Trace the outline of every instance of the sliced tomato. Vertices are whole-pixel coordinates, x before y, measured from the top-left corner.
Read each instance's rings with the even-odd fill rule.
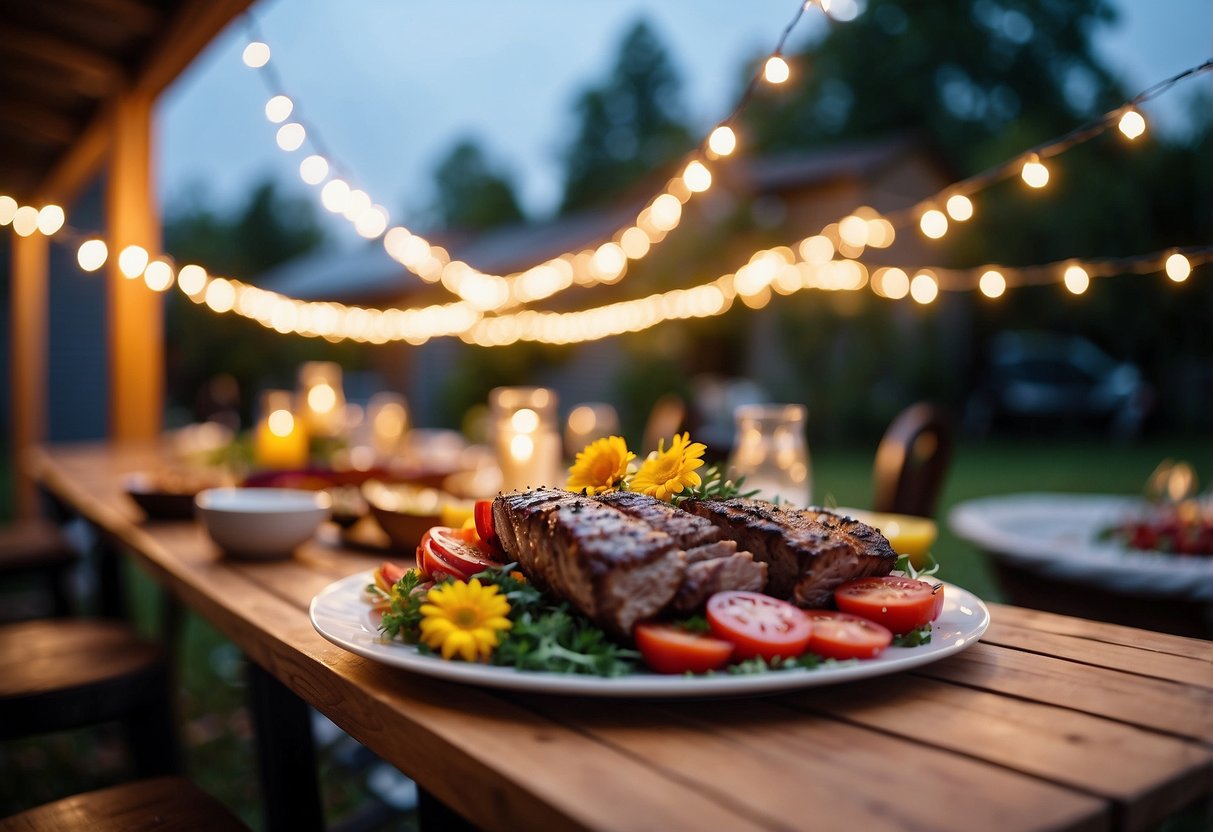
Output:
[[[418,547],[417,556],[420,569],[435,580],[444,575],[463,581],[498,563],[495,554],[481,544],[477,531],[473,528],[461,529],[436,525],[427,531]]]
[[[675,625],[647,622],[636,624],[633,633],[637,647],[647,665],[653,670],[660,673],[680,674],[688,672],[703,673],[723,667],[729,660],[734,650],[733,643],[704,634],[690,632]]]
[[[419,568],[427,580],[440,581],[448,578],[466,582],[473,573],[467,572],[445,558],[435,550],[432,540],[428,533],[423,538],[417,549],[417,557]]]
[[[884,576],[859,579],[842,584],[835,590],[834,597],[839,610],[863,617],[880,624],[896,634],[902,634],[923,626],[932,620],[935,604],[932,586],[923,581],[902,577]]]
[[[804,611],[789,603],[760,593],[741,591],[725,591],[714,594],[707,603],[706,616],[714,635],[735,645],[734,659],[741,660],[757,657],[769,660],[775,657],[793,658],[803,653],[811,637],[811,625]]]
[[[385,561],[375,571],[374,576],[376,586],[384,592],[390,594],[392,588],[404,575],[407,570],[403,567],[393,563]]]
[[[944,583],[934,584],[932,591],[933,593],[933,605],[931,621],[937,620],[942,613],[945,599]]]
[[[812,632],[807,651],[823,657],[842,660],[874,658],[878,655],[891,643],[893,635],[888,629],[868,619],[847,613],[828,610],[811,610],[806,612],[812,624]]]
[[[493,500],[480,500],[475,503],[473,515],[476,529],[481,541],[490,547],[500,551],[500,543],[495,531],[492,512]]]

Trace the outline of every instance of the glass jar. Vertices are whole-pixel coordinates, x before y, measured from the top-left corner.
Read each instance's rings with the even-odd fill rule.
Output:
[[[741,405],[734,410],[735,440],[729,461],[730,477],[745,476],[742,492],[759,489],[758,498],[789,503],[802,507],[809,506],[812,497],[810,460],[806,440],[807,408],[798,404]]]
[[[562,486],[566,480],[562,464],[561,436],[557,426],[557,396],[553,390],[535,387],[500,387],[491,391],[489,396],[491,441],[502,475],[502,491],[541,486]]]

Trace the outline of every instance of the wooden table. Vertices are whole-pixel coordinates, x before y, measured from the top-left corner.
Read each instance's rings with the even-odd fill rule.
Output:
[[[311,597],[333,580],[370,567],[376,559],[319,543],[306,544],[290,561],[258,564],[223,559],[194,523],[144,523],[120,490],[123,472],[156,467],[158,447],[97,444],[45,447],[32,453],[33,470],[43,487],[129,551],[166,588],[217,627],[273,678],[474,823],[489,829],[746,829],[901,830],[1142,829],[1213,792],[1213,644],[994,604],[992,624],[982,641],[954,657],[899,675],[761,699],[675,702],[577,699],[500,692],[422,678],[345,652],[315,634],[306,614]]]

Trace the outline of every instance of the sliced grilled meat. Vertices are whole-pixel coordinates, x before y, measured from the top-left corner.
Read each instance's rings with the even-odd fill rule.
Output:
[[[567,600],[601,627],[627,636],[637,620],[655,615],[668,605],[683,580],[686,568],[685,555],[672,536],[612,507],[578,494],[552,489],[538,489],[497,496],[493,504],[494,526],[507,554],[517,559],[524,573],[539,589],[550,591]]]
[[[887,575],[896,563],[896,554],[878,530],[852,519],[821,510],[778,506],[764,501],[737,498],[723,501],[685,501],[682,508],[714,523],[741,548],[748,549],[756,560],[768,564],[768,580],[764,591],[772,596],[790,600],[803,607],[819,607],[829,604],[834,588],[848,580],[876,575]]]
[[[728,556],[709,559],[687,564],[685,577],[670,606],[671,611],[680,614],[689,614],[701,608],[712,594],[726,590],[762,591],[767,582],[768,564],[756,561],[749,552],[737,552]]]
[[[647,523],[651,527],[665,532],[673,538],[678,546],[685,551],[688,563],[730,556],[737,551],[737,543],[725,537],[721,530],[710,521],[682,510],[651,496],[633,492],[609,492],[594,498],[599,501]]]

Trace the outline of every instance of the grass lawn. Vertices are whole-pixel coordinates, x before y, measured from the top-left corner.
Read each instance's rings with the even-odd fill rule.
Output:
[[[1192,461],[1206,486],[1213,483],[1213,438],[1156,439],[1125,445],[1096,441],[1004,441],[961,444],[956,450],[939,511],[941,521],[954,504],[974,497],[1023,491],[1138,493],[1150,472],[1165,457]],[[250,743],[251,727],[244,705],[243,662],[238,650],[200,618],[190,614],[178,656],[181,663],[181,710],[189,776],[237,811],[256,829],[260,823],[255,767]],[[59,737],[0,746],[0,817],[19,807],[124,778],[122,747],[112,735],[76,732]],[[811,448],[815,501],[857,507],[870,505],[872,449],[815,447]],[[949,533],[943,521],[935,552],[944,578],[991,600],[999,600],[999,594],[981,554]],[[330,821],[365,807],[369,793],[364,773],[339,763],[348,757],[348,748],[321,751],[321,780]],[[156,619],[158,590],[134,568],[129,571],[141,623],[149,628]],[[415,813],[405,812],[361,828],[415,830]]]

